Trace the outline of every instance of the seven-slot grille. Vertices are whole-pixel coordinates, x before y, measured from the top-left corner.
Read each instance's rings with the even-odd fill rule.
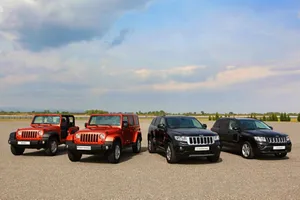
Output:
[[[214,143],[214,140],[212,136],[196,136],[192,137],[188,137],[188,144],[191,145],[209,145]]]
[[[286,137],[266,137],[266,141],[269,143],[286,143],[287,142]]]
[[[93,142],[97,143],[99,138],[99,135],[98,134],[94,134],[90,133],[92,134],[80,134],[80,141],[83,142]]]
[[[36,138],[38,134],[38,131],[22,131],[22,138]]]

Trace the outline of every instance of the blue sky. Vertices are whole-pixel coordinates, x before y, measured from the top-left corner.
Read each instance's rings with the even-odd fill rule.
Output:
[[[300,2],[295,0],[242,0],[125,0],[66,0],[54,1],[42,0],[38,1],[28,0],[0,0],[0,74],[0,108],[13,107],[44,109],[60,109],[69,110],[102,109],[112,111],[135,111],[164,110],[170,112],[198,112],[202,111],[213,112],[266,112],[270,111],[291,112],[300,112]]]

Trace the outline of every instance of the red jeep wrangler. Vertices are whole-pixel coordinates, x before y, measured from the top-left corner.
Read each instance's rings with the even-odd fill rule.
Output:
[[[85,125],[86,129],[83,129],[77,132],[73,135],[69,135],[67,138],[66,144],[68,151],[68,155],[69,159],[73,162],[79,161],[83,154],[98,154],[103,153],[107,158],[110,163],[118,163],[120,159],[121,155],[123,149],[131,147],[134,153],[139,153],[141,149],[142,134],[140,128],[139,119],[136,114],[118,113],[111,113],[109,114],[97,114],[91,115],[88,121]]]
[[[65,143],[66,139],[69,134],[73,134],[79,130],[79,126],[75,126],[75,117],[72,115],[48,114],[38,114],[33,117],[30,127],[26,128],[20,128],[15,132],[10,133],[8,142],[10,145],[12,154],[17,155],[22,155],[26,148],[31,149],[36,149],[38,150],[42,148],[45,149],[46,155],[52,156],[56,155],[58,149],[58,145]]]

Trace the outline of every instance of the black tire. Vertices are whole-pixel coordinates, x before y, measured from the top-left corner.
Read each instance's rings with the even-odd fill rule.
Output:
[[[156,147],[153,141],[153,138],[151,137],[149,138],[148,139],[148,152],[151,153],[155,153],[156,151]]]
[[[108,162],[116,164],[117,163],[119,163],[122,152],[121,146],[119,141],[116,141],[113,143],[112,150],[109,151],[107,155]]]
[[[213,163],[218,162],[220,157],[220,154],[215,154],[217,155],[207,157],[208,161],[212,162]]]
[[[17,147],[12,145],[10,146],[11,152],[12,154],[16,156],[21,155],[24,153],[25,149],[26,148]]]
[[[171,163],[175,163],[178,162],[178,159],[175,153],[175,151],[173,147],[172,143],[168,143],[168,144],[165,151],[166,157],[167,162],[171,164]]]
[[[132,149],[133,153],[140,153],[141,149],[141,136],[138,136],[136,143],[132,146]]]
[[[276,153],[275,156],[279,158],[283,158],[286,157],[287,153]]]
[[[80,161],[81,157],[82,157],[82,153],[76,152],[77,151],[72,151],[68,150],[68,156],[69,160],[73,162],[77,162]]]
[[[243,158],[250,159],[254,158],[255,155],[254,154],[252,144],[251,146],[250,142],[246,141],[242,144],[241,149],[241,154]]]
[[[58,148],[58,142],[56,138],[50,138],[47,143],[46,145],[47,145],[45,149],[45,152],[47,156],[55,156],[57,154]]]

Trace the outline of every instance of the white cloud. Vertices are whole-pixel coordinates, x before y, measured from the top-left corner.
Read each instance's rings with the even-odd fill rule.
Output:
[[[273,76],[279,76],[295,74],[300,74],[300,70],[299,69],[288,71],[279,71],[274,70],[274,67],[261,66],[259,67],[250,67],[238,68],[226,67],[226,70],[218,73],[212,77],[208,77],[206,81],[196,82],[191,83],[171,81],[167,83],[163,84],[155,84],[151,87],[155,90],[166,90],[173,91],[202,89],[220,89],[228,87],[228,86],[240,83],[257,80]]]
[[[188,66],[178,67],[174,67],[166,69],[155,70],[147,69],[139,69],[134,71],[135,74],[140,78],[149,78],[150,76],[155,77],[159,77],[168,78],[169,76],[176,75],[188,76],[193,74],[197,70],[206,68],[206,66],[200,66],[190,65],[186,65]]]

